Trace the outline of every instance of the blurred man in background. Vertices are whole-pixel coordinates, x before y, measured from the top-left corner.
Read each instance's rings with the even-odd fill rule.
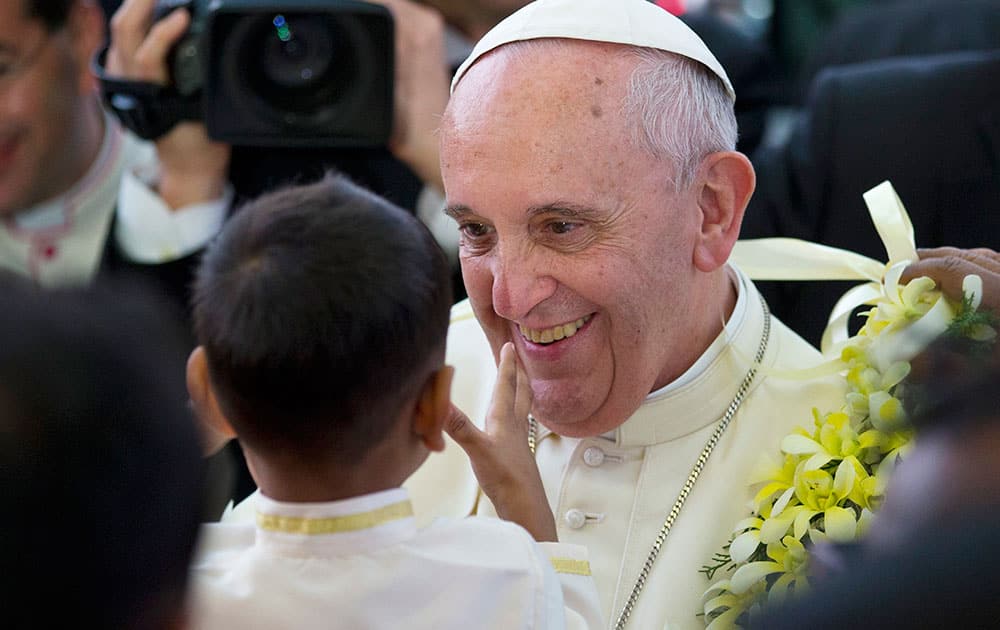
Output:
[[[99,273],[140,272],[185,304],[190,258],[217,230],[225,214],[224,187],[205,191],[201,198],[209,203],[189,204],[190,198],[172,195],[169,184],[184,176],[186,192],[196,184],[186,173],[151,171],[152,148],[122,130],[114,119],[103,112],[89,68],[91,58],[104,39],[103,12],[93,0],[4,0],[0,5],[0,18],[5,26],[0,38],[0,266],[45,287],[89,284]],[[207,174],[201,159],[186,162],[185,167]],[[152,187],[160,191],[160,198],[151,194]],[[118,204],[120,187],[124,203]]]

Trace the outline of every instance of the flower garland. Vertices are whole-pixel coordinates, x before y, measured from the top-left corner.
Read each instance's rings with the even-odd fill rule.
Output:
[[[752,515],[736,524],[731,541],[702,571],[711,581],[718,570],[732,571],[731,577],[713,583],[703,597],[704,621],[710,630],[739,627],[768,604],[779,603],[788,596],[809,587],[808,571],[811,545],[824,542],[849,542],[863,535],[880,503],[892,470],[910,446],[913,433],[906,423],[902,400],[911,357],[945,327],[959,335],[984,342],[996,337],[988,315],[976,312],[981,285],[976,286],[977,277],[966,278],[966,299],[960,304],[951,303],[936,288],[934,280],[922,276],[904,285],[897,282],[905,264],[889,268],[882,285],[882,295],[876,298],[859,333],[845,342],[832,365],[844,375],[848,388],[842,408],[825,414],[814,408],[812,429],[798,428],[780,442],[781,460],[762,463],[749,482],[760,487],[751,501]],[[933,326],[921,332],[921,323],[937,319]]]

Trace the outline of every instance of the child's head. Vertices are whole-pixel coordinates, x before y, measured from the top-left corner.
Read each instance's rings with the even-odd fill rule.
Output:
[[[193,304],[195,329],[200,347],[189,363],[189,388],[197,355],[203,351],[214,402],[246,448],[264,457],[292,458],[306,466],[332,460],[350,464],[360,461],[392,431],[397,421],[442,367],[451,300],[448,263],[430,234],[413,216],[338,176],[330,175],[317,183],[283,189],[263,196],[242,208],[228,223],[204,256],[195,282]],[[197,405],[201,396],[191,392]]]

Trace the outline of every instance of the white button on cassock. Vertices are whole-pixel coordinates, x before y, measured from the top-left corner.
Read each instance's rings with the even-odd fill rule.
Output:
[[[587,519],[585,514],[582,510],[576,509],[569,509],[564,516],[564,521],[567,526],[572,529],[581,529],[585,524]]]
[[[598,447],[592,446],[584,450],[583,455],[583,459],[585,464],[591,467],[599,467],[605,462],[605,454],[603,450]]]

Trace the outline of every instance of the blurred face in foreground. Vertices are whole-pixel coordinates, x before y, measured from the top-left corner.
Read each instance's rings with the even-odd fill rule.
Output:
[[[919,436],[913,449],[908,453],[891,478],[883,508],[874,520],[865,542],[870,550],[878,552],[903,548],[918,534],[970,510],[1000,504],[1000,460],[996,457],[1000,444],[1000,415],[964,430],[943,430]]]
[[[470,301],[496,355],[505,341],[512,341],[531,381],[535,416],[548,427],[566,436],[597,435],[617,427],[635,411],[647,394],[677,377],[709,343],[721,326],[715,300],[719,285],[705,282],[704,272],[713,272],[725,262],[699,260],[703,217],[700,188],[696,183],[677,193],[670,181],[673,167],[631,143],[630,123],[620,114],[628,80],[637,60],[621,46],[575,41],[512,55],[503,47],[479,60],[457,86],[441,129],[442,170],[450,214],[458,223],[461,234],[461,266]],[[689,322],[713,318],[708,327]]]

